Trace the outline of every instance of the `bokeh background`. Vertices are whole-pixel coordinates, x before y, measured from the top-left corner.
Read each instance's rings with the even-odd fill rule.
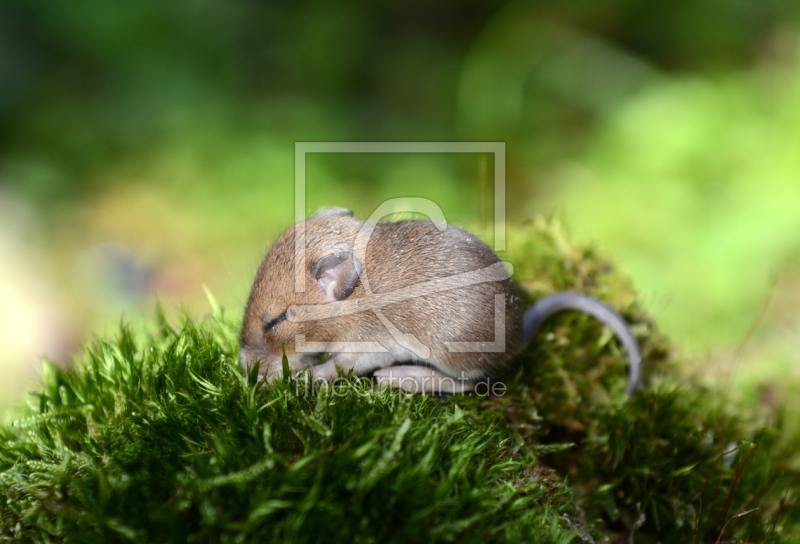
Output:
[[[208,313],[203,284],[233,313],[242,309],[256,265],[273,239],[293,221],[294,142],[299,141],[502,141],[507,143],[508,223],[513,230],[541,212],[564,222],[577,240],[593,242],[631,275],[645,305],[672,340],[713,377],[732,380],[755,396],[799,373],[800,345],[800,4],[791,0],[582,0],[487,2],[468,0],[385,2],[381,1],[143,0],[119,3],[96,0],[3,0],[0,11],[0,406],[18,399],[36,377],[42,355],[64,365],[92,334],[111,334],[119,323],[151,320],[157,296],[169,312]],[[312,155],[308,161],[308,211],[331,205],[350,207],[364,218],[385,198],[416,195],[436,200],[453,222],[478,230],[487,222],[489,158],[481,155]]]

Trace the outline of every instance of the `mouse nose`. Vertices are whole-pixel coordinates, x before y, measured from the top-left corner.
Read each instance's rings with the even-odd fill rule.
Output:
[[[269,349],[255,348],[248,346],[242,346],[239,351],[239,357],[241,366],[246,372],[254,365],[260,363],[259,373],[264,374],[277,363],[280,364],[280,357]]]
[[[262,368],[269,362],[269,358],[264,355],[266,354],[259,353],[260,350],[254,350],[246,347],[242,347],[239,352],[240,363],[242,367],[246,372],[254,365],[260,361]]]

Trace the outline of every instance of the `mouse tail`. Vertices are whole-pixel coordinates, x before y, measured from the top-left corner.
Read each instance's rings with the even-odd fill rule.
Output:
[[[538,301],[523,315],[523,331],[525,342],[529,343],[542,324],[553,314],[568,310],[581,312],[590,315],[611,329],[622,344],[626,351],[629,359],[628,380],[626,394],[629,398],[638,386],[641,373],[641,354],[638,342],[624,319],[614,310],[596,298],[584,294],[572,292],[561,292],[544,297]]]

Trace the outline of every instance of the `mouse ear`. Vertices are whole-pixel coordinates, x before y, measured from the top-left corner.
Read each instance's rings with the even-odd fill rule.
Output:
[[[309,272],[316,282],[322,296],[327,300],[331,302],[343,300],[350,296],[356,286],[362,267],[360,262],[351,252],[341,252],[343,253],[327,255],[315,262]]]
[[[329,209],[324,209],[317,212],[310,219],[342,216],[345,217],[353,217],[353,211],[341,208],[327,208]]]

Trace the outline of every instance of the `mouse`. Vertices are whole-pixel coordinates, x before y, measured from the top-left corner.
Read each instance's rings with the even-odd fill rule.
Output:
[[[514,356],[523,350],[550,316],[568,310],[587,313],[611,329],[628,354],[627,396],[633,395],[641,375],[641,355],[638,343],[625,320],[616,311],[598,299],[579,292],[561,292],[545,296],[523,311],[521,297],[511,277],[512,269],[490,247],[472,233],[441,220],[413,219],[393,222],[359,221],[349,209],[327,208],[288,229],[277,238],[259,266],[245,308],[240,338],[240,361],[245,370],[258,363],[260,376],[270,382],[284,375],[284,356],[292,373],[307,371],[311,379],[331,381],[351,371],[358,376],[373,376],[379,383],[415,392],[468,393],[484,381],[507,372]]]

